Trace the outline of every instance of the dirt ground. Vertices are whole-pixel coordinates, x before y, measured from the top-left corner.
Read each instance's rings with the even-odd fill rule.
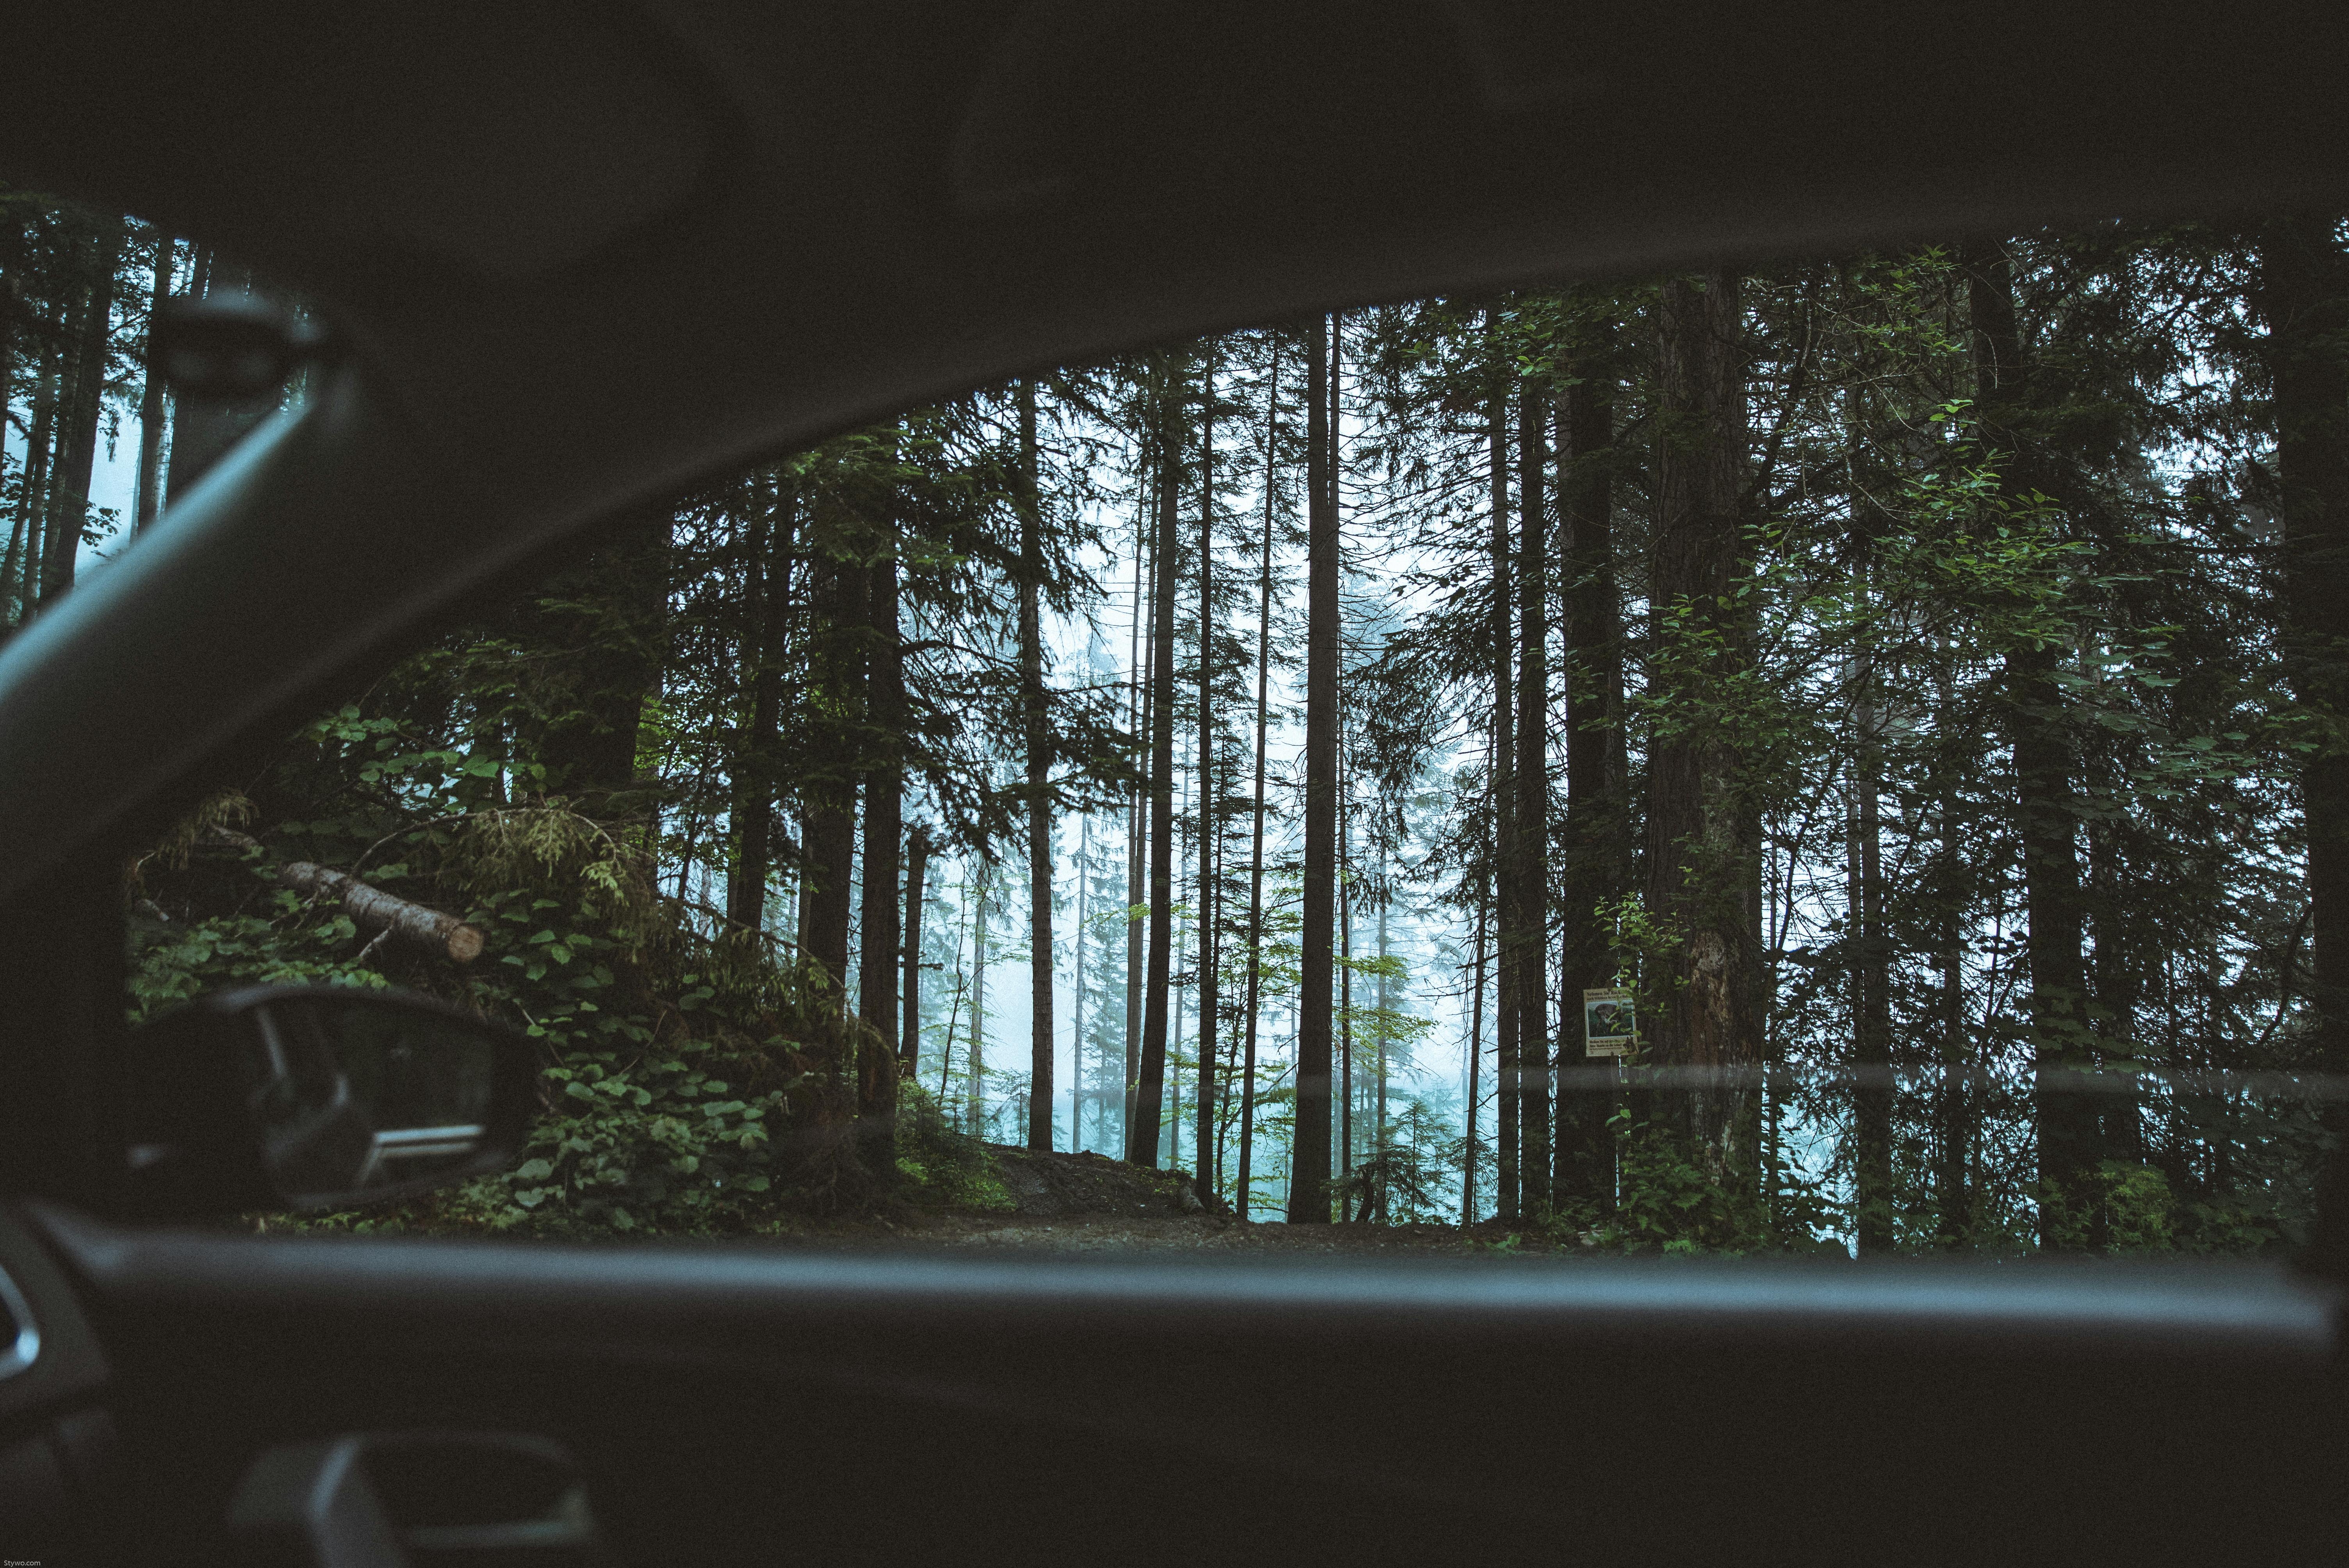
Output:
[[[1504,1239],[1490,1222],[1465,1235],[1458,1227],[1432,1224],[1293,1226],[1277,1222],[1243,1223],[1230,1215],[1207,1212],[1187,1172],[1150,1171],[1092,1152],[1037,1154],[1010,1145],[988,1148],[1016,1208],[1009,1212],[903,1210],[859,1222],[852,1233],[833,1232],[823,1239],[916,1242],[927,1244],[1090,1252],[1141,1250],[1339,1253],[1472,1253]]]

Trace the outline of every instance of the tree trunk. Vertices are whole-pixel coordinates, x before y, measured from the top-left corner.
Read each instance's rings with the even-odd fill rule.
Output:
[[[926,831],[918,823],[909,834],[904,913],[903,975],[903,1024],[898,1044],[901,1070],[905,1077],[912,1077],[918,1064],[921,1027],[922,918],[925,905],[926,872],[931,848]]]
[[[739,764],[733,813],[736,824],[736,874],[729,885],[730,919],[753,930],[763,929],[770,882],[773,873],[772,829],[775,798],[774,752],[779,744],[783,667],[791,603],[792,568],[797,536],[797,484],[787,476],[771,477],[762,487],[766,512],[751,565],[754,603],[750,606],[755,639],[750,651],[751,696],[746,740]]]
[[[847,987],[857,778],[851,759],[857,749],[853,725],[861,717],[864,673],[856,634],[868,615],[864,570],[820,554],[816,562],[812,589],[820,709],[816,726],[823,739],[817,755],[830,758],[831,774],[804,781],[809,886],[803,901],[802,951],[822,967],[834,989],[833,1015],[844,1009]]]
[[[2095,1107],[2066,1080],[2094,1065],[2085,1015],[2085,933],[2076,842],[2077,820],[2071,796],[2071,743],[2055,648],[2024,645],[2007,654],[2004,670],[2023,858],[2029,1000],[2038,1127],[2041,1241],[2047,1246],[2095,1243],[2102,1211],[2091,1189],[2098,1159]],[[2036,392],[2017,322],[2009,258],[2002,244],[1990,242],[1966,252],[1978,406],[1988,440],[2009,454],[2000,475],[2001,494],[2018,505],[2046,488],[2026,424]]]
[[[973,963],[971,986],[971,1023],[968,1058],[966,1112],[968,1130],[973,1137],[983,1137],[986,1130],[984,1029],[987,956],[988,931],[988,908],[992,866],[982,861],[978,892],[973,913]]]
[[[1214,438],[1216,406],[1216,354],[1210,346],[1203,382],[1199,536],[1198,801],[1198,946],[1200,1016],[1195,1099],[1197,1183],[1203,1201],[1212,1201],[1218,1189],[1214,1124],[1216,1112],[1215,1073],[1218,999],[1215,859],[1217,815],[1213,764],[1214,573]]]
[[[1508,864],[1516,894],[1518,1047],[1523,1087],[1519,1110],[1521,1203],[1527,1209],[1557,1201],[1551,1179],[1550,1087],[1553,1064],[1547,984],[1548,812],[1547,669],[1548,603],[1547,548],[1543,477],[1547,420],[1532,378],[1518,383],[1518,683],[1515,781],[1516,848]]]
[[[1613,534],[1614,404],[1619,377],[1610,343],[1601,339],[1573,359],[1557,405],[1560,545],[1568,715],[1567,803],[1560,899],[1563,931],[1560,964],[1562,1010],[1578,1016],[1579,992],[1613,984],[1613,924],[1599,913],[1630,891],[1632,853],[1625,717],[1623,636]],[[1570,1096],[1561,1091],[1557,1116],[1556,1183],[1562,1199],[1612,1209],[1616,1185],[1615,1140],[1609,1125],[1619,1072],[1613,1059],[1588,1057],[1579,1026],[1568,1029],[1558,1048],[1579,1088]]]
[[[61,377],[60,357],[52,330],[44,347],[35,386],[32,419],[20,480],[21,489],[7,563],[6,583],[15,596],[10,607],[13,624],[21,624],[30,614],[37,597],[49,478],[55,453],[56,411]]]
[[[162,443],[167,411],[166,390],[162,378],[150,368],[144,375],[139,416],[140,428],[133,531],[142,531],[150,524],[160,511]],[[175,238],[159,229],[154,232],[155,254],[149,316],[150,328],[169,298],[173,276]]]
[[[1265,801],[1276,453],[1278,443],[1279,335],[1273,334],[1269,364],[1259,585],[1258,655],[1257,665],[1248,929],[1248,973],[1243,1057],[1237,1208],[1242,1221],[1252,1219],[1252,1152],[1261,982]]]
[[[578,565],[550,581],[533,608],[530,637],[569,678],[552,721],[523,727],[522,745],[543,769],[547,791],[569,797],[589,814],[616,815],[615,799],[637,789],[637,752],[645,705],[659,694],[666,645],[670,537],[675,519],[666,509],[645,507],[617,521]]]
[[[1343,718],[1340,717],[1339,832],[1337,895],[1339,914],[1338,1013],[1338,1104],[1340,1108],[1338,1172],[1342,1183],[1351,1176],[1355,1156],[1354,1109],[1356,1101],[1351,1002],[1351,914],[1353,906],[1350,839],[1350,783],[1344,763]],[[1340,1219],[1350,1219],[1350,1198],[1341,1197]]]
[[[115,273],[126,234],[125,222],[117,217],[75,241],[74,251],[81,273],[67,322],[67,360],[58,416],[57,456],[50,482],[40,587],[44,603],[71,587],[88,513],[88,492],[92,479],[110,345]]]
[[[335,902],[362,928],[396,935],[410,944],[465,965],[480,955],[485,942],[481,931],[458,918],[383,892],[347,874],[310,862],[295,861],[278,867],[279,883],[298,892]]]
[[[1661,695],[1685,715],[1678,730],[1657,737],[1650,751],[1647,908],[1681,931],[1681,945],[1670,961],[1671,998],[1661,1006],[1651,1055],[1659,1065],[1698,1069],[1700,1078],[1673,1118],[1719,1178],[1731,1180],[1751,1161],[1746,1126],[1754,1098],[1738,1075],[1763,1061],[1755,1009],[1757,954],[1748,903],[1759,846],[1751,841],[1744,763],[1720,705],[1731,701],[1752,657],[1752,627],[1731,594],[1744,569],[1741,508],[1745,466],[1745,411],[1738,280],[1715,271],[1699,281],[1673,280],[1661,289],[1658,500],[1650,594]]]
[[[1464,1120],[1466,1135],[1464,1141],[1461,1224],[1464,1227],[1475,1223],[1478,1116],[1485,1004],[1486,946],[1491,896],[1489,877],[1479,892],[1474,948],[1471,1016],[1466,1047],[1468,1061]]]
[[[2334,727],[2349,707],[2349,263],[2335,239],[2331,216],[2302,214],[2273,221],[2261,232],[2255,304],[2266,328],[2264,348],[2272,387],[2284,573],[2282,589],[2286,668],[2297,700]],[[2302,777],[2310,946],[2302,975],[2313,1017],[2316,1065],[2332,1073],[2349,1072],[2349,750],[2335,740],[2305,762]]]
[[[1379,1022],[1376,1037],[1376,1090],[1372,1155],[1378,1161],[1379,1180],[1374,1209],[1382,1218],[1388,1212],[1391,1195],[1387,1185],[1390,1174],[1384,1156],[1389,1139],[1389,1050],[1391,1042],[1389,976],[1384,964],[1389,955],[1389,920],[1391,901],[1387,895],[1387,861],[1384,834],[1380,837],[1377,939],[1380,971],[1375,994]]]
[[[859,1014],[871,1034],[858,1039],[858,1117],[867,1129],[862,1137],[869,1168],[888,1171],[898,1085],[897,979],[900,953],[899,852],[903,829],[905,683],[897,555],[899,522],[893,512],[878,560],[865,569],[869,616],[865,662],[866,707],[873,761],[864,777],[864,829],[857,999]]]
[[[1861,1255],[1891,1253],[1895,1243],[1889,970],[1883,912],[1880,804],[1881,773],[1872,656],[1864,655],[1858,666],[1853,714],[1856,731],[1856,799],[1851,817],[1850,907],[1857,950],[1854,965],[1855,1155],[1856,1237]]]
[[[1523,1212],[1522,1130],[1523,1076],[1518,1040],[1522,1018],[1516,983],[1517,962],[1523,949],[1513,860],[1516,854],[1514,627],[1509,509],[1507,403],[1497,364],[1487,406],[1487,449],[1491,524],[1491,637],[1494,663],[1490,794],[1494,825],[1497,940],[1495,988],[1497,1132],[1496,1206],[1500,1219],[1515,1222]]]
[[[1154,373],[1158,463],[1155,521],[1157,535],[1151,686],[1151,811],[1148,959],[1141,1061],[1134,1097],[1133,1124],[1128,1139],[1128,1160],[1146,1165],[1157,1164],[1164,1106],[1173,948],[1174,645],[1182,440],[1175,368],[1163,360]]]
[[[1075,963],[1072,982],[1072,1065],[1071,1145],[1072,1153],[1083,1151],[1082,1110],[1086,1097],[1085,1052],[1089,970],[1086,947],[1090,929],[1092,870],[1091,845],[1092,811],[1080,813],[1080,839],[1077,863],[1076,914],[1073,944]]]
[[[1041,645],[1040,593],[1043,572],[1036,397],[1033,379],[1022,379],[1019,388],[1021,582],[1019,591],[1019,624],[1029,841],[1030,976],[1030,1084],[1026,1144],[1032,1150],[1050,1152],[1053,1144],[1054,1065],[1052,870],[1053,852],[1048,718]]]
[[[480,929],[457,917],[385,892],[347,873],[308,861],[290,861],[274,867],[278,883],[310,899],[334,901],[360,928],[393,937],[460,965],[469,965],[482,953],[486,940]],[[246,834],[216,826],[206,835],[211,841],[243,851],[260,851],[264,846]]]
[[[1144,878],[1147,781],[1137,784],[1128,808],[1124,1046],[1120,1139],[1122,1148],[1130,1146],[1140,1073],[1145,925],[1133,912],[1143,906],[1147,891]],[[1148,745],[1150,707],[1142,667],[1150,645],[1144,641],[1145,603],[1154,602],[1156,593],[1155,512],[1157,488],[1147,486],[1151,499],[1146,507],[1137,507],[1135,557],[1129,667],[1129,728],[1138,748]],[[1144,595],[1144,558],[1149,560],[1149,596]]]
[[[1304,821],[1295,1126],[1287,1219],[1292,1223],[1327,1223],[1330,1219],[1332,945],[1337,872],[1338,762],[1338,696],[1340,645],[1340,551],[1330,480],[1332,438],[1326,404],[1327,317],[1316,315],[1309,331],[1307,400],[1309,562]]]

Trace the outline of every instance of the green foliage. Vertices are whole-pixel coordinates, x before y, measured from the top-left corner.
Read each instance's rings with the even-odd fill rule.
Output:
[[[719,1047],[688,1041],[669,1052],[629,1057],[607,1049],[574,1053],[543,1075],[555,1095],[532,1131],[521,1161],[511,1172],[477,1181],[447,1207],[450,1217],[476,1218],[488,1230],[533,1229],[564,1233],[646,1230],[699,1233],[742,1229],[772,1216],[779,1166],[773,1149],[773,1130],[787,1120],[798,1077],[762,1092],[744,1094],[718,1074]]]
[[[1003,1183],[994,1158],[984,1142],[955,1127],[934,1097],[916,1082],[901,1087],[895,1138],[895,1167],[908,1185],[902,1196],[915,1203],[1007,1212],[1017,1205]]]
[[[1627,1108],[1613,1112],[1607,1126],[1615,1145],[1619,1175],[1617,1200],[1612,1205],[1577,1204],[1546,1217],[1541,1233],[1556,1243],[1631,1253],[1688,1253],[1844,1251],[1831,1236],[1842,1218],[1824,1182],[1782,1172],[1775,1202],[1754,1186],[1724,1181],[1716,1160],[1676,1129],[1640,1120]]]

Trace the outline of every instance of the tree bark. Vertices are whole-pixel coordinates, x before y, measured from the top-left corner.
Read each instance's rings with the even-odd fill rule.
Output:
[[[485,935],[476,927],[455,916],[387,892],[345,872],[305,861],[279,863],[274,873],[280,884],[308,898],[335,901],[360,928],[384,934],[460,965],[470,964],[484,950]],[[259,851],[263,846],[248,835],[217,827],[209,833],[211,841],[245,851]]]
[[[921,1026],[921,1004],[920,999],[922,918],[925,905],[926,872],[931,848],[926,831],[918,823],[908,836],[908,859],[905,893],[903,962],[903,1024],[898,1044],[901,1070],[905,1077],[912,1077],[918,1063]]]
[[[2286,669],[2298,701],[2336,726],[2349,707],[2349,263],[2334,237],[2333,216],[2299,213],[2273,221],[2260,232],[2255,306],[2266,328],[2264,349],[2271,381],[2277,444],[2277,513],[2282,522]],[[2309,758],[2302,774],[2310,944],[2304,975],[2318,1065],[2330,1073],[2349,1072],[2349,752],[2336,741]]]
[[[1146,925],[1133,912],[1144,906],[1147,890],[1144,877],[1147,782],[1138,781],[1128,808],[1124,1047],[1120,1138],[1122,1148],[1130,1145],[1140,1072]],[[1138,748],[1147,748],[1151,709],[1142,667],[1151,644],[1144,641],[1145,603],[1155,603],[1157,563],[1155,556],[1157,488],[1148,484],[1149,502],[1137,508],[1134,581],[1131,627],[1129,727]],[[1145,557],[1148,561],[1148,592],[1145,599]]]
[[[1350,876],[1350,801],[1345,758],[1342,713],[1340,719],[1337,888],[1339,934],[1338,975],[1338,1172],[1342,1187],[1352,1174],[1355,1151],[1354,1110],[1356,1102],[1351,997],[1351,921],[1353,887]],[[1341,1196],[1340,1219],[1350,1219],[1350,1198]]]
[[[857,998],[859,1014],[871,1033],[858,1040],[858,1116],[869,1130],[863,1137],[868,1166],[888,1171],[899,1077],[897,975],[900,954],[899,855],[903,824],[905,686],[897,555],[900,524],[893,513],[879,557],[865,572],[869,616],[865,662],[867,730],[873,760],[864,778],[864,830]]]
[[[140,428],[133,531],[142,531],[150,524],[160,511],[162,443],[167,409],[166,390],[162,378],[150,368],[144,377],[139,415]],[[175,239],[159,229],[154,232],[155,253],[149,315],[150,328],[169,297],[172,282]]]
[[[2097,1109],[2065,1080],[2093,1066],[2083,953],[2085,932],[2076,841],[2078,821],[2071,794],[2072,758],[2068,719],[2055,647],[2024,645],[2007,654],[2004,671],[2023,859],[2030,1023],[2035,1078],[2042,1244],[2054,1246],[2095,1241],[2102,1212],[2091,1189],[2098,1159]],[[2030,424],[2037,391],[2019,328],[2007,251],[1994,242],[1969,246],[1965,253],[1978,407],[1987,438],[2008,455],[1999,477],[2002,497],[2020,506],[2047,488]]]
[[[1601,337],[1570,361],[1557,406],[1560,560],[1568,707],[1567,799],[1560,900],[1563,930],[1560,964],[1562,1009],[1578,1016],[1579,991],[1612,985],[1614,933],[1600,910],[1619,901],[1630,890],[1632,852],[1625,718],[1623,637],[1613,532],[1614,411],[1619,375],[1610,343]],[[1578,1090],[1559,1097],[1554,1174],[1560,1199],[1612,1210],[1616,1186],[1616,1148],[1608,1120],[1616,1102],[1614,1061],[1586,1057],[1580,1027],[1570,1027],[1560,1040],[1561,1061],[1573,1069]]]
[[[1052,816],[1049,780],[1050,744],[1040,631],[1040,593],[1043,572],[1036,395],[1033,379],[1022,379],[1018,391],[1019,456],[1020,548],[1019,625],[1030,874],[1030,1068],[1027,1146],[1033,1150],[1050,1151],[1053,1146],[1054,1062],[1054,1015],[1052,885]]]
[[[1850,905],[1858,948],[1854,965],[1854,1059],[1859,1074],[1855,1091],[1855,1202],[1857,1249],[1864,1255],[1888,1253],[1895,1248],[1889,968],[1883,911],[1880,803],[1881,774],[1872,656],[1864,655],[1857,670],[1853,714],[1856,731],[1855,806],[1851,815]]]
[[[49,478],[55,453],[56,410],[60,381],[60,357],[52,331],[43,350],[35,385],[32,418],[20,481],[21,489],[5,577],[14,596],[10,608],[12,624],[21,624],[30,614],[37,598]]]
[[[760,483],[750,552],[746,563],[746,632],[743,661],[751,675],[746,732],[737,762],[732,812],[735,832],[734,872],[728,886],[729,919],[752,931],[763,929],[772,864],[772,827],[775,800],[774,752],[779,741],[781,678],[792,583],[791,565],[796,537],[796,488],[787,477],[769,476]]]
[[[1332,438],[1326,403],[1327,318],[1316,315],[1309,329],[1308,360],[1308,609],[1304,831],[1301,901],[1299,1018],[1297,1047],[1295,1129],[1287,1218],[1290,1223],[1328,1223],[1330,1218],[1332,991],[1338,813],[1338,695],[1340,645],[1340,550],[1330,480]]]
[[[982,861],[978,892],[973,913],[973,964],[971,991],[972,1005],[966,1099],[968,1128],[974,1138],[985,1136],[985,1056],[984,1035],[986,975],[988,927],[987,906],[993,866]]]
[[[68,589],[74,582],[78,552],[88,519],[88,504],[109,351],[116,270],[127,231],[123,219],[108,220],[75,242],[74,251],[82,273],[67,321],[67,356],[59,410],[57,452],[50,483],[40,585],[44,603]]]
[[[535,608],[533,633],[569,676],[568,711],[526,738],[545,770],[546,789],[574,798],[589,811],[611,812],[615,798],[637,786],[637,750],[645,704],[659,693],[666,636],[670,538],[674,519],[666,509],[646,507],[620,522],[578,567],[555,580]]]
[[[1243,1222],[1252,1219],[1252,1152],[1261,982],[1265,806],[1275,483],[1279,383],[1279,335],[1272,334],[1269,361],[1260,564],[1248,923],[1248,979],[1245,1014],[1237,1209]]]
[[[863,569],[820,555],[815,565],[812,591],[819,648],[814,649],[822,711],[815,725],[834,772],[804,782],[809,883],[803,901],[802,952],[820,965],[834,989],[833,1013],[844,1009],[847,987],[857,778],[850,759],[856,749],[853,727],[862,707],[863,663],[854,643],[867,612]]]
[[[297,861],[284,863],[277,872],[281,884],[307,895],[334,900],[364,929],[387,932],[417,947],[441,954],[460,965],[469,964],[481,953],[485,942],[481,932],[459,918],[389,894],[342,872],[310,862]]]
[[[1647,909],[1682,933],[1667,977],[1673,983],[1651,1043],[1657,1064],[1717,1073],[1692,1088],[1673,1118],[1719,1177],[1743,1171],[1755,1151],[1744,1147],[1753,1096],[1736,1076],[1763,1059],[1754,1005],[1758,958],[1748,903],[1759,846],[1751,841],[1744,762],[1721,705],[1732,701],[1752,658],[1752,627],[1731,594],[1744,566],[1741,510],[1745,464],[1745,412],[1739,282],[1716,271],[1697,281],[1670,281],[1661,289],[1658,499],[1650,596],[1664,695],[1686,715],[1682,727],[1651,743],[1649,767]]]
[[[1154,372],[1158,459],[1155,521],[1157,534],[1151,686],[1150,842],[1148,964],[1144,995],[1142,1052],[1127,1156],[1133,1162],[1155,1166],[1164,1120],[1173,946],[1174,645],[1182,440],[1176,373],[1173,364],[1162,362]]]
[[[1468,1060],[1464,1121],[1466,1136],[1464,1140],[1461,1223],[1464,1227],[1475,1223],[1481,1064],[1485,1006],[1486,949],[1491,897],[1489,876],[1479,891],[1474,947],[1471,1017],[1466,1046]]]
[[[1214,438],[1216,402],[1216,355],[1211,345],[1203,378],[1199,536],[1198,801],[1198,902],[1199,1026],[1195,1099],[1197,1184],[1203,1200],[1212,1202],[1218,1189],[1214,1124],[1216,1109],[1215,1077],[1218,1003],[1215,846],[1217,817],[1213,764],[1214,720],[1212,673],[1214,662]]]
[[[1509,866],[1515,885],[1517,934],[1518,1048],[1523,1083],[1519,1113],[1521,1202],[1526,1208],[1556,1202],[1551,1178],[1550,1087],[1553,1067],[1547,977],[1547,924],[1549,811],[1547,716],[1548,573],[1543,475],[1547,419],[1533,379],[1519,382],[1517,419],[1519,532],[1516,577],[1519,639],[1515,784],[1516,838]]]
[[[1487,403],[1487,449],[1491,528],[1491,638],[1494,664],[1490,790],[1495,869],[1496,1204],[1499,1218],[1514,1222],[1523,1214],[1522,1130],[1523,1076],[1518,1040],[1522,1017],[1516,975],[1522,943],[1513,861],[1516,852],[1515,776],[1516,772],[1513,574],[1509,526],[1509,463],[1506,397],[1496,363]]]

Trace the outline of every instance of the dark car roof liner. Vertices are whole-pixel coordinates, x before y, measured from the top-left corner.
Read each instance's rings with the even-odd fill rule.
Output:
[[[2123,216],[2339,201],[2349,165],[2349,121],[2337,111],[2349,31],[2319,7],[1979,4],[1953,12],[1806,0],[1764,5],[1475,0],[1015,4],[936,0],[771,7],[736,0],[482,7],[437,0],[388,10],[209,0],[166,8],[25,7],[0,67],[0,162],[11,178],[138,213],[223,248],[320,300],[355,350],[351,366],[306,413],[259,441],[0,655],[0,820],[42,827],[0,844],[2,892],[236,735],[285,712],[456,597],[578,525],[713,471],[984,380],[1164,338],[1340,304]]]

